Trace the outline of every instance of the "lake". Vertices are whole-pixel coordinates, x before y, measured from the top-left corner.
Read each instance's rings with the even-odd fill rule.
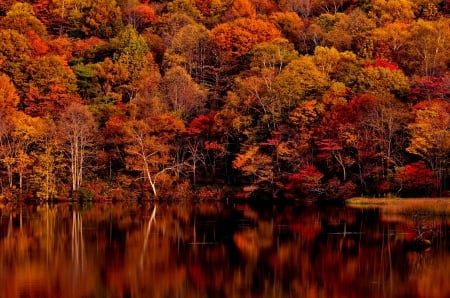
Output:
[[[390,213],[376,208],[354,208],[346,206],[288,205],[272,205],[257,209],[247,204],[223,203],[150,203],[122,202],[121,203],[59,204],[52,205],[1,204],[0,239],[0,297],[255,297],[450,297],[449,270],[450,266],[449,219],[447,215],[433,215],[422,210]]]

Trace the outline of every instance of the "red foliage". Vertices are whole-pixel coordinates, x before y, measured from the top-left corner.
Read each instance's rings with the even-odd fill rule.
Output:
[[[221,145],[216,141],[208,142],[210,141],[205,141],[204,145],[206,150],[220,150],[224,147]]]
[[[65,86],[61,84],[58,80],[54,80],[53,84],[49,85],[49,90],[46,94],[42,94],[35,86],[31,85],[29,89],[23,102],[25,109],[25,113],[31,116],[36,117],[43,117],[47,115],[51,115],[56,118],[72,103],[81,103],[81,98],[76,94],[67,94]]]
[[[342,146],[341,146],[332,140],[330,139],[322,139],[324,140],[316,141],[315,143],[318,147],[320,152],[321,151],[335,151],[342,150]]]
[[[431,76],[429,77],[421,77],[413,79],[411,83],[411,88],[409,98],[416,101],[420,101],[425,99],[429,100],[435,98],[445,99],[450,97],[450,74],[442,77],[435,77]]]
[[[212,133],[215,127],[215,115],[218,113],[215,111],[213,111],[206,115],[201,115],[192,120],[187,130],[188,134],[201,135],[207,137],[209,137]]]
[[[281,141],[282,133],[279,131],[272,131],[271,136],[272,134],[271,138],[268,138],[266,142],[263,142],[259,145],[264,146],[271,146],[275,147],[279,145]]]
[[[141,31],[147,27],[156,20],[156,14],[153,8],[147,4],[141,4],[125,10],[123,13],[124,20],[129,24],[133,26],[137,31]]]
[[[364,66],[367,68],[375,68],[377,67],[382,68],[386,68],[392,71],[398,70],[399,69],[398,65],[394,62],[391,62],[385,59],[381,58],[376,58],[374,62],[372,63],[368,63]]]
[[[38,18],[39,18],[39,20],[47,26],[49,22],[48,17],[48,9],[50,5],[51,1],[49,0],[37,0],[31,2],[33,9],[33,10]]]
[[[432,171],[426,167],[426,165],[421,161],[410,164],[408,164],[395,174],[395,178],[397,182],[401,185],[402,193],[409,196],[428,196],[433,195],[437,187],[439,182],[435,179]]]
[[[104,40],[94,36],[84,40],[79,40],[75,42],[73,51],[76,56],[83,56],[88,50],[103,44],[107,44]]]
[[[212,0],[195,0],[196,7],[200,10],[202,14],[206,16],[210,16],[211,12],[211,10]]]
[[[288,183],[285,188],[286,193],[286,197],[291,198],[295,197],[297,195],[302,195],[310,197],[312,194],[314,197],[314,190],[320,186],[323,175],[314,165],[306,165],[297,173],[291,174],[288,179]]]
[[[109,119],[105,124],[103,131],[103,136],[107,143],[118,144],[119,144],[125,140],[126,132],[124,126],[124,122],[126,121],[126,117],[122,115],[118,114],[120,115],[114,115],[109,118]]]
[[[35,56],[36,57],[44,55],[48,53],[49,49],[48,43],[41,38],[34,30],[27,32],[27,37],[29,38],[32,51],[32,52]]]

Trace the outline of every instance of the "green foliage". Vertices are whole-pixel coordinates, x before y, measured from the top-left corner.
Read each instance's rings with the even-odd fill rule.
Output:
[[[382,96],[393,95],[400,99],[404,99],[409,92],[409,81],[402,71],[397,69],[393,70],[383,67],[366,67],[360,72],[360,76],[358,78],[358,84],[357,91],[361,93],[373,94],[375,95]]]
[[[308,56],[304,56],[294,60],[289,63],[275,80],[273,86],[272,96],[281,102],[282,101],[283,109],[291,110],[299,101],[321,96],[326,89],[329,83],[326,77],[317,67],[314,63],[312,57]]]
[[[298,54],[293,45],[289,41],[285,39],[279,38],[270,43],[266,42],[262,42],[257,45],[251,50],[249,54],[250,58],[250,66],[256,69],[262,70],[265,69],[270,69],[274,70],[279,73],[282,69],[292,61],[298,57]]]

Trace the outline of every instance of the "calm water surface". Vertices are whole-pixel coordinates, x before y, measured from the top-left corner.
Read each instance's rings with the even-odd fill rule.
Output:
[[[257,210],[247,205],[218,203],[174,204],[103,203],[84,206],[68,204],[48,205],[0,205],[0,297],[244,297],[450,297],[450,275],[449,218],[418,212],[390,215],[375,209],[367,210],[344,207],[290,206],[273,206]],[[429,246],[421,245],[413,240],[420,234],[431,242]]]

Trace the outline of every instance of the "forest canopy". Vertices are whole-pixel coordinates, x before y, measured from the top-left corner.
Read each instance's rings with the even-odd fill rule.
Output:
[[[0,3],[0,198],[23,198],[43,200],[72,198],[93,199],[201,199],[263,197],[292,200],[345,199],[355,195],[382,196],[449,196],[450,182],[450,0],[157,0],[7,0]]]

